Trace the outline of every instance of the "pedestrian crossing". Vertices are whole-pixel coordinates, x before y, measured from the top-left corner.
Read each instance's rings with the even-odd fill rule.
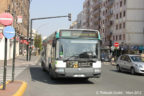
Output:
[[[20,73],[24,71],[26,68],[26,66],[18,66],[20,67],[15,67],[15,79],[19,74],[20,76]],[[7,69],[6,81],[13,79],[12,78],[12,67],[10,66],[8,66]],[[0,67],[0,86],[3,82],[3,67]]]

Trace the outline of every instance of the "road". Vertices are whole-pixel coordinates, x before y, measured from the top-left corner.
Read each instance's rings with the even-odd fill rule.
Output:
[[[104,64],[103,63],[102,70],[102,74],[101,78],[97,79],[89,79],[88,81],[84,81],[75,79],[63,79],[58,81],[54,81],[50,79],[48,74],[45,72],[43,72],[39,64],[34,66],[34,65],[29,67],[23,72],[19,75],[17,79],[19,79],[24,80],[28,82],[28,87],[24,95],[25,96],[144,96],[144,76],[140,75],[131,75],[128,73],[120,73],[116,71],[115,66]]]

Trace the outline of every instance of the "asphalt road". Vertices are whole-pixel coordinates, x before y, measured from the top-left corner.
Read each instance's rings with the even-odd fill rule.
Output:
[[[51,80],[46,72],[43,72],[40,66],[38,65],[28,67],[25,71],[20,74],[17,79],[26,80],[24,81],[28,82],[28,87],[24,95],[25,96],[144,96],[144,76],[140,75],[131,75],[128,73],[121,73],[117,72],[114,66],[108,65],[103,64],[102,69],[102,74],[101,78],[97,79],[89,79],[88,81],[84,81],[76,79],[64,79],[56,81]]]

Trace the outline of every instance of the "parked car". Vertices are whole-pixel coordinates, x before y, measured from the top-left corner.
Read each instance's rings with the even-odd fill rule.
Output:
[[[124,70],[129,71],[132,75],[133,73],[133,75],[137,73],[144,74],[144,61],[142,61],[142,59],[140,55],[136,55],[124,54],[126,55],[121,55],[116,62],[116,67],[118,71],[123,71]]]

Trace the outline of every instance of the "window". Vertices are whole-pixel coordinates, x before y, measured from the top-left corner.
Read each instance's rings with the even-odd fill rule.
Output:
[[[123,24],[123,28],[125,28],[125,21]]]
[[[119,29],[123,28],[122,27],[121,25],[123,24],[119,24]]]
[[[120,57],[120,60],[124,60],[125,59],[125,55],[124,55]]]
[[[116,35],[116,40],[117,42],[118,38]]]
[[[119,40],[121,40],[121,35],[119,35]]]
[[[124,5],[126,5],[126,0],[124,0]]]
[[[115,36],[113,36],[113,40],[115,40]]]
[[[123,34],[123,40],[125,40],[125,34]]]
[[[128,62],[131,62],[130,58],[128,57],[130,56],[126,56],[124,60]]]
[[[122,1],[120,1],[120,7],[122,7]]]
[[[123,15],[124,18],[126,14],[126,13],[124,10]]]
[[[122,13],[120,11],[120,18],[122,18]]]
[[[116,30],[118,30],[118,25],[116,25]]]
[[[103,30],[103,34],[105,32],[104,28]]]
[[[116,16],[116,19],[118,19],[118,13]]]

